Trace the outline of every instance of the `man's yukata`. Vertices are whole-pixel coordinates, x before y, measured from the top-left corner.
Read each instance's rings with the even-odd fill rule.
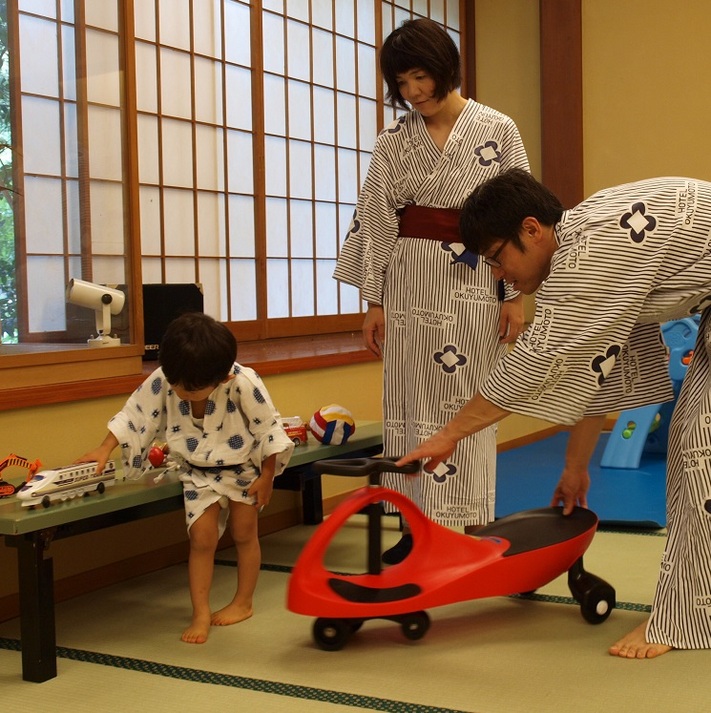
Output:
[[[180,463],[180,477],[183,487],[187,529],[213,502],[220,502],[220,536],[224,531],[228,513],[228,499],[254,505],[254,497],[247,497],[247,491],[260,472],[262,461],[277,453],[275,476],[283,472],[295,447],[283,429],[280,415],[275,408],[261,379],[254,370],[235,363],[232,370],[234,378],[216,387],[209,398],[203,419],[193,419],[190,403],[179,399],[158,367],[133,393],[122,410],[109,421],[108,427],[119,441],[126,478],[139,477],[146,465],[148,453],[154,441],[166,441],[172,458]]]
[[[602,190],[564,214],[555,229],[559,247],[553,257],[550,274],[536,294],[536,319],[482,386],[482,395],[505,410],[572,425],[585,415],[597,415],[673,399],[666,350],[661,340],[659,323],[701,314],[697,343],[670,424],[667,463],[667,541],[646,640],[679,648],[711,648],[711,183],[685,178],[656,178]]]
[[[431,208],[460,209],[475,186],[511,167],[528,169],[526,154],[516,126],[509,117],[469,99],[451,131],[443,151],[438,148],[427,131],[423,117],[415,110],[403,115],[379,134],[350,229],[340,253],[334,278],[360,288],[363,300],[383,306],[385,315],[384,372],[384,452],[390,456],[402,456],[439,429],[470,398],[506,350],[498,338],[500,306],[498,286],[490,268],[459,243],[400,235],[400,213],[410,204]],[[496,431],[494,426],[461,442],[450,459],[432,473],[424,471],[420,478],[384,473],[382,483],[407,495],[434,521],[453,527],[487,523],[494,518]]]

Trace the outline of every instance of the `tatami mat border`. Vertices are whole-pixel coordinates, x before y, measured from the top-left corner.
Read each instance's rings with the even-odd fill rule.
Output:
[[[615,527],[611,525],[609,526],[599,526],[597,532],[613,534],[635,535],[639,536],[656,537],[667,537],[667,532],[666,528],[656,529],[628,527]]]
[[[290,698],[324,702],[347,706],[391,713],[469,713],[462,710],[422,705],[406,702],[303,686],[289,684],[273,681],[236,676],[197,669],[163,664],[151,661],[63,647],[57,647],[57,657],[86,663],[102,665],[128,670],[198,683],[230,687],[282,696]],[[20,642],[15,639],[0,637],[0,648],[12,651],[21,651]]]

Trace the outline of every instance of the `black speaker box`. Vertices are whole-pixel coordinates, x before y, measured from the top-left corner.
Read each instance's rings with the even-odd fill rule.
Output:
[[[145,347],[144,360],[154,360],[158,358],[159,346],[166,328],[171,321],[182,313],[190,311],[204,312],[204,299],[201,285],[194,283],[178,284],[143,284],[143,306]]]

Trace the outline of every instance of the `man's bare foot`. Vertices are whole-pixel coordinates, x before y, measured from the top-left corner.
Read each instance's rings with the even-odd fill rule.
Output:
[[[207,641],[210,626],[210,617],[209,613],[205,615],[194,615],[190,626],[182,634],[181,639],[183,642],[190,643],[201,644]]]
[[[223,626],[235,624],[245,620],[251,617],[253,613],[251,606],[246,606],[233,602],[219,610],[212,615],[210,623],[214,626]]]
[[[646,637],[646,622],[644,622],[610,647],[608,651],[610,655],[632,659],[654,658],[673,650],[671,646],[647,642]]]

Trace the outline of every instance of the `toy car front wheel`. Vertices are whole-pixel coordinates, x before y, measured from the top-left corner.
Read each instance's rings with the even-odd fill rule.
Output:
[[[313,637],[318,646],[322,649],[328,651],[336,651],[343,648],[353,630],[348,620],[342,619],[318,618],[313,625]]]
[[[609,616],[616,605],[615,590],[608,584],[604,582],[599,582],[583,594],[581,605],[581,612],[583,617],[588,623],[597,624],[604,622]]]
[[[430,626],[430,619],[427,613],[423,611],[419,611],[407,615],[402,619],[401,624],[402,631],[405,637],[410,640],[418,640],[424,636]]]

